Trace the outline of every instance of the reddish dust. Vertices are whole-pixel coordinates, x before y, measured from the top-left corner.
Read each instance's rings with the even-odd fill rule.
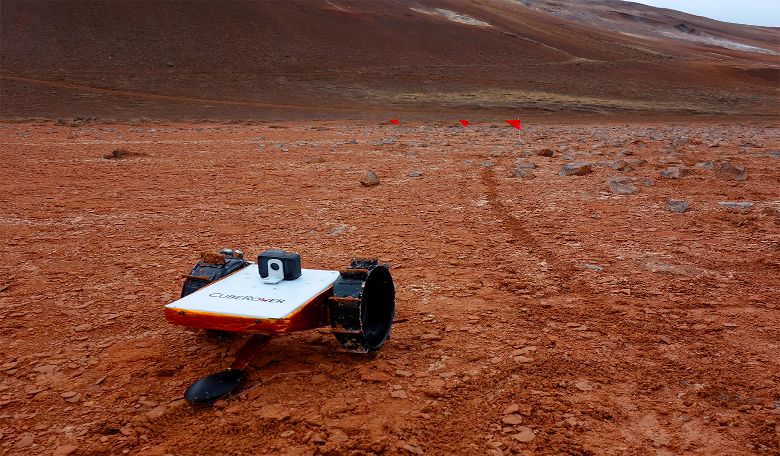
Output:
[[[523,126],[522,134],[507,125],[461,127],[456,127],[167,124],[55,126],[51,124],[0,124],[0,154],[2,161],[0,236],[5,240],[0,263],[0,444],[3,454],[173,454],[370,455],[374,454],[767,455],[780,453],[778,411],[780,255],[780,137],[777,129],[733,126]],[[279,336],[254,361],[237,395],[207,407],[191,407],[181,396],[194,379],[225,369],[248,335],[214,334],[166,324],[162,307],[179,297],[184,276],[205,252],[227,247],[242,249],[250,258],[271,247],[301,254],[305,268],[340,270],[354,257],[377,257],[389,263],[397,289],[397,316],[389,340],[377,354],[361,355],[343,352],[327,329]],[[370,168],[381,182],[368,188],[357,181]],[[560,176],[563,165],[579,161],[578,175]],[[120,148],[128,152],[110,160],[102,157]],[[715,174],[724,162],[738,171]]]

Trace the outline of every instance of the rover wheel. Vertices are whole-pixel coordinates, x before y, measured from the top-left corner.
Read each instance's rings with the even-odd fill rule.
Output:
[[[395,306],[395,290],[388,266],[379,264],[377,259],[354,259],[347,269],[340,272],[340,276],[334,284],[333,296],[330,300],[330,320],[333,334],[346,350],[362,353],[378,350],[387,339],[393,322]]]
[[[182,298],[220,279],[249,265],[248,261],[243,260],[243,254],[240,250],[222,249],[219,254],[205,253],[201,253],[201,259],[186,276],[181,295]]]

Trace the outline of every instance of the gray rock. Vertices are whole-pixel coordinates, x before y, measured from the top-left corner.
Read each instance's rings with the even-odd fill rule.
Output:
[[[713,169],[714,167],[714,161],[710,160],[711,161],[701,162],[696,164],[695,166],[700,167],[706,169]]]
[[[722,179],[729,180],[743,181],[747,179],[747,172],[746,168],[734,166],[727,162],[722,162],[715,165],[713,169],[714,175],[718,178]]]
[[[510,172],[511,176],[519,178],[527,179],[531,179],[536,177],[530,169],[517,167]]]
[[[681,200],[669,199],[666,204],[665,209],[667,211],[679,213],[685,213],[690,205],[686,202]]]
[[[380,181],[377,175],[371,170],[366,170],[361,176],[359,182],[364,186],[370,186],[379,185]]]
[[[640,178],[636,178],[632,179],[632,182],[639,185],[646,186],[653,186],[655,185],[653,180],[649,178],[645,177],[638,177]]]
[[[673,179],[682,178],[685,174],[684,168],[678,167],[669,167],[664,170],[660,172],[660,178],[666,178]]]
[[[725,202],[718,202],[717,204],[721,206],[732,208],[748,209],[752,207],[756,203],[744,202],[727,202],[723,201]]]
[[[482,163],[479,165],[482,166],[488,167],[493,166],[493,163],[490,161],[486,161]]]
[[[613,176],[615,177],[610,177],[606,182],[608,186],[611,182],[616,182],[627,185],[631,185],[632,184],[634,180],[632,178],[624,176]]]
[[[617,160],[612,164],[611,169],[619,171],[629,171],[633,170],[633,168],[627,161],[623,160]]]
[[[357,144],[357,141],[355,139],[351,139],[349,142],[349,144]]]
[[[563,166],[558,174],[562,176],[579,176],[588,174],[592,172],[592,166],[587,162],[575,162]]]
[[[529,169],[533,169],[537,168],[536,164],[531,162],[526,162],[528,163],[517,163],[516,168]]]
[[[777,151],[769,151],[771,152],[767,152],[766,155],[769,158],[780,158],[780,153]]]
[[[552,149],[546,148],[539,148],[534,150],[533,149],[533,153],[538,156],[548,157],[552,157],[554,153]]]
[[[424,173],[419,171],[413,170],[414,171],[410,171],[409,174],[410,177],[418,177],[423,175]]]
[[[618,182],[613,180],[608,183],[610,189],[613,193],[621,195],[628,195],[636,193],[638,190],[638,188],[633,186]]]
[[[417,152],[413,151],[409,150],[411,151],[407,151],[407,155],[406,153],[407,158],[417,158],[418,156]]]

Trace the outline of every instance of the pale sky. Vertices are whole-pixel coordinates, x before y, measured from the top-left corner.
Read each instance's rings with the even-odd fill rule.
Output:
[[[635,2],[653,6],[672,9],[721,21],[743,24],[780,27],[780,1],[776,0],[630,0]]]

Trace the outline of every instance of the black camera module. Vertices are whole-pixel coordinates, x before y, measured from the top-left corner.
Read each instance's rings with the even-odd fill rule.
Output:
[[[269,249],[258,255],[258,263],[260,276],[264,279],[268,279],[270,275],[280,277],[284,280],[294,280],[301,276],[301,264],[300,255],[296,253],[288,253],[282,250],[277,250]],[[274,272],[280,271],[281,268],[282,274],[275,274]]]

